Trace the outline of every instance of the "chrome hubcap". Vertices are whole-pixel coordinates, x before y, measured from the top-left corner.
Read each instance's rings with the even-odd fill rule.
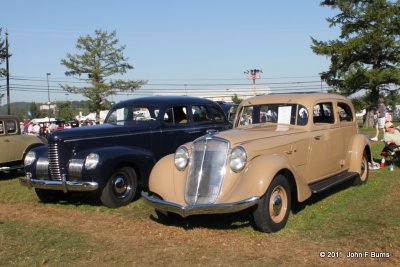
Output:
[[[113,182],[114,189],[117,194],[121,194],[121,195],[128,191],[130,188],[127,184],[124,178],[125,177],[118,176],[114,178],[114,184]]]
[[[272,206],[273,204],[273,212],[276,217],[281,211],[282,209],[282,199],[280,195],[277,195],[273,200]]]
[[[285,188],[280,185],[273,189],[270,199],[269,206],[269,215],[273,222],[278,223],[282,222],[286,214],[288,205],[288,197]]]

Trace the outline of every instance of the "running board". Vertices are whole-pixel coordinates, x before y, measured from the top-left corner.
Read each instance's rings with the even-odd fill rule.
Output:
[[[24,165],[22,164],[20,165],[6,166],[0,167],[0,171],[9,171],[19,169],[23,169],[24,167]]]
[[[355,179],[360,174],[356,172],[344,172],[339,174],[325,179],[311,184],[309,186],[312,192],[315,193],[319,193],[339,184],[349,180],[351,179]]]

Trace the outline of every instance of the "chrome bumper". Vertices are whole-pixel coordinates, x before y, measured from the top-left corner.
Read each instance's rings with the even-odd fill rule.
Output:
[[[65,192],[72,191],[93,191],[98,189],[98,182],[73,181],[66,181],[65,176],[63,176],[61,181],[54,180],[50,180],[32,179],[32,175],[28,172],[25,177],[20,178],[20,183],[30,188],[34,188],[54,190],[61,190]]]
[[[240,211],[250,207],[257,204],[260,198],[255,196],[250,198],[245,199],[241,201],[229,203],[217,204],[198,204],[194,205],[182,206],[178,204],[165,201],[155,197],[150,196],[147,192],[142,191],[142,195],[146,203],[156,209],[162,211],[170,212],[175,213],[183,217],[187,217],[192,215],[209,214],[215,214],[230,213]]]

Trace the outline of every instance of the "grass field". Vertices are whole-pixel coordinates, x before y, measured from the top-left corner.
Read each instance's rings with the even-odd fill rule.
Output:
[[[89,197],[75,197],[69,203],[43,204],[38,201],[33,191],[19,185],[18,178],[22,173],[12,176],[4,174],[0,177],[0,266],[194,266],[208,265],[213,266],[400,266],[400,161],[394,169],[391,173],[388,168],[371,171],[367,185],[356,187],[346,184],[327,192],[314,196],[306,202],[295,206],[284,229],[276,234],[264,234],[254,230],[246,212],[222,216],[197,216],[183,220],[172,226],[164,225],[158,222],[152,210],[145,206],[141,199],[125,207],[113,210],[101,206],[96,200]],[[382,144],[372,143],[374,157],[379,161]],[[368,134],[373,135],[372,131],[363,131]]]

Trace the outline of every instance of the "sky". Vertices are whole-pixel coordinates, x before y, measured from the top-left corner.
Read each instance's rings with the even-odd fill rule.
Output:
[[[191,94],[191,95],[216,93],[230,95],[235,93],[252,92],[252,81],[244,72],[251,69],[262,69],[261,78],[256,80],[256,93],[275,92],[290,90],[303,90],[327,89],[320,81],[319,73],[327,70],[330,63],[328,58],[314,54],[311,49],[311,37],[323,41],[338,39],[339,29],[329,27],[325,19],[335,15],[335,10],[321,6],[319,0],[288,0],[284,1],[262,0],[243,1],[235,0],[115,0],[111,1],[99,0],[42,0],[32,1],[15,0],[1,2],[0,24],[3,41],[5,29],[9,34],[9,51],[12,55],[9,60],[11,80],[10,101],[47,102],[49,97],[51,101],[79,100],[85,99],[81,95],[66,94],[58,85],[66,84],[79,86],[83,84],[79,79],[65,76],[66,69],[60,62],[68,53],[75,54],[81,53],[75,46],[79,36],[94,35],[96,28],[110,32],[116,31],[119,45],[125,45],[124,54],[135,68],[119,78],[148,81],[148,85],[133,93],[115,96],[108,100],[116,102],[124,99],[156,93]],[[0,78],[0,93],[5,93],[5,80]],[[0,104],[6,104],[6,96]]]

